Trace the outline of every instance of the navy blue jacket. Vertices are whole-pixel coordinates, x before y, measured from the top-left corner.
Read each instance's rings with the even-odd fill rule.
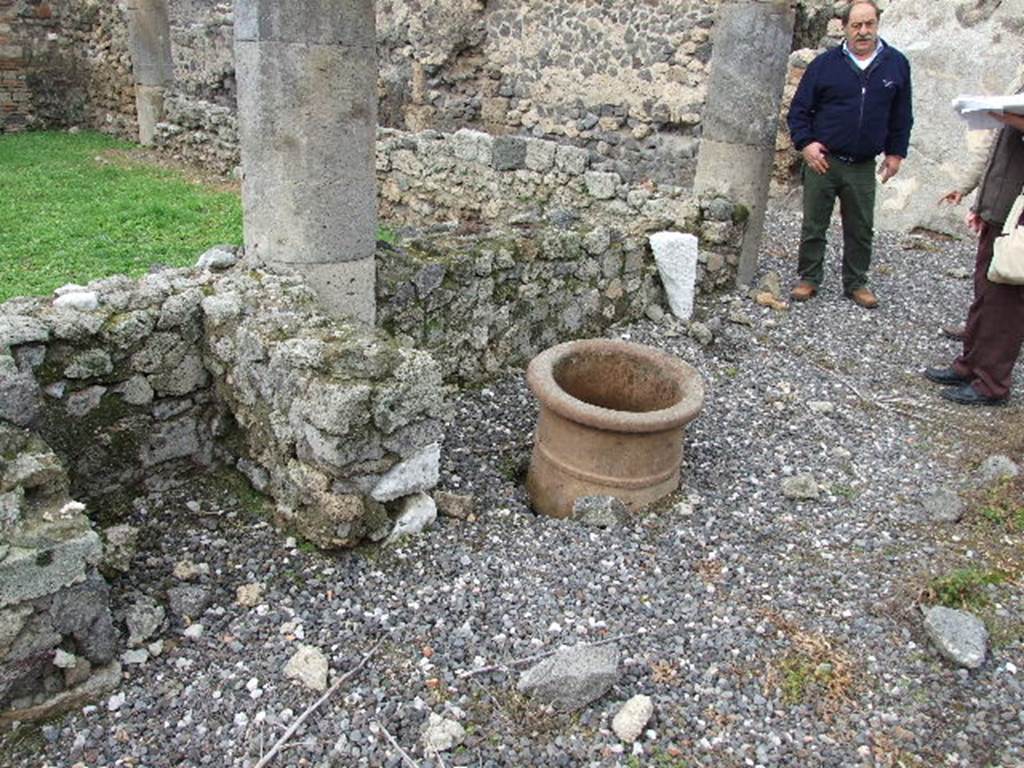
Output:
[[[821,142],[831,154],[843,155],[860,161],[873,158],[881,153],[906,157],[913,120],[910,65],[902,53],[885,44],[870,66],[864,72],[852,62],[842,46],[828,50],[814,59],[805,71],[791,105],[787,120],[792,141],[799,151],[814,140]]]

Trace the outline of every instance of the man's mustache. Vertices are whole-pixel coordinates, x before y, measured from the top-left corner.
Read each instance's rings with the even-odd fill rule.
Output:
[[[875,39],[875,35],[857,35],[855,39],[858,41],[871,41]]]

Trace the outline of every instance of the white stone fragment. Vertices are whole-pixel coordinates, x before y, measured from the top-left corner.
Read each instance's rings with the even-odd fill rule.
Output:
[[[262,584],[256,583],[248,583],[240,586],[236,589],[236,602],[239,606],[246,607],[253,607],[259,604],[262,598],[264,589]]]
[[[233,246],[218,245],[211,248],[199,256],[196,265],[197,269],[206,269],[218,271],[227,269],[233,266],[237,263],[238,259]]]
[[[323,692],[327,689],[328,660],[318,648],[307,645],[299,645],[297,651],[286,664],[283,671],[287,678],[296,680],[314,691]]]
[[[69,283],[55,289],[54,292],[55,297],[60,297],[75,293],[82,293],[89,292],[88,288],[79,284]]]
[[[75,655],[58,648],[55,652],[53,662],[54,666],[63,669],[73,669],[78,662],[78,659]]]
[[[372,498],[382,503],[415,493],[429,490],[435,487],[439,479],[440,457],[440,444],[434,442],[415,455],[391,468],[380,480],[371,493]]]
[[[625,703],[613,719],[612,728],[617,737],[626,743],[633,743],[639,738],[653,713],[653,703],[651,697],[644,695],[636,695]]]
[[[699,249],[697,237],[691,234],[665,231],[652,234],[649,239],[655,259],[668,299],[671,310],[680,319],[689,320],[692,315],[696,287],[698,256]]]
[[[97,293],[93,291],[65,293],[54,300],[54,307],[69,308],[81,311],[91,311],[97,309],[99,305],[99,301]]]
[[[462,744],[466,735],[463,726],[454,720],[443,718],[435,713],[431,713],[422,734],[422,741],[425,753],[429,756],[431,753],[448,751]]]
[[[393,541],[403,536],[416,534],[421,532],[435,521],[437,517],[437,511],[436,504],[430,496],[424,493],[418,493],[405,497],[401,502],[401,512],[387,541]]]

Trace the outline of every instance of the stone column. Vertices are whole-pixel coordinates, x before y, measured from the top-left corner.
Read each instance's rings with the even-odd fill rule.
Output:
[[[377,77],[374,0],[238,0],[235,5],[235,53],[243,182],[242,187],[246,257],[251,263],[303,275],[319,296],[324,309],[332,315],[351,317],[372,325],[375,317],[375,252],[377,225],[375,146],[377,122]]]
[[[761,239],[773,163],[780,108],[793,36],[795,16],[788,0],[726,0],[721,7],[713,33],[713,44],[707,100],[703,118],[703,132],[694,187],[697,195],[721,194],[746,207],[749,212],[736,280],[742,284],[751,282],[757,267],[757,254]]]
[[[167,0],[126,0],[129,40],[136,93],[137,116],[140,143],[145,146],[153,145],[156,124],[163,118],[165,89],[173,80],[173,69],[170,40],[170,27]]]

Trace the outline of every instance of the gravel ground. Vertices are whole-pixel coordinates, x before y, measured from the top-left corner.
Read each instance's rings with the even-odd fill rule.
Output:
[[[969,299],[972,243],[879,234],[873,280],[883,306],[866,312],[841,296],[834,250],[828,282],[817,300],[781,312],[759,306],[739,292],[702,301],[697,313],[717,339],[703,348],[675,321],[637,323],[611,334],[671,351],[699,368],[707,384],[706,408],[688,430],[683,489],[633,526],[605,531],[536,517],[519,483],[537,410],[520,373],[457,397],[444,455],[442,489],[475,495],[477,515],[469,521],[442,517],[431,531],[390,548],[323,556],[288,541],[260,520],[253,499],[226,494],[212,481],[155,495],[139,505],[136,522],[145,530],[131,576],[114,585],[118,615],[145,593],[166,604],[166,589],[190,583],[210,601],[187,636],[185,620],[169,611],[159,654],[126,669],[119,693],[40,729],[24,729],[0,744],[0,755],[12,766],[252,766],[319,695],[284,677],[282,669],[300,642],[322,649],[335,676],[369,660],[308,719],[273,764],[284,766],[762,766],[1024,766],[1024,609],[1018,576],[1022,550],[1020,530],[982,513],[975,466],[992,452],[1021,457],[1021,393],[1001,409],[971,409],[946,403],[918,373],[924,365],[948,363],[956,348],[937,329],[964,316]],[[514,691],[521,666],[465,677],[458,672],[539,654],[563,644],[620,638],[623,678],[604,698],[572,716],[547,711]],[[993,632],[989,656],[982,668],[968,673],[941,659],[923,632],[920,605],[934,599],[931,579],[955,572],[992,573],[999,567],[1011,577],[978,589],[971,602]],[[796,217],[781,211],[770,215],[761,269],[792,278]],[[610,722],[623,702],[640,692],[652,697],[656,712],[636,746],[618,741]],[[460,721],[468,733],[462,746],[439,757],[424,754],[419,735],[431,712]],[[931,488],[951,488],[975,503],[960,524],[932,523],[920,500]],[[780,492],[783,478],[809,472],[823,489],[818,500],[792,501]],[[236,587],[257,583],[264,588],[256,606],[236,603]]]

